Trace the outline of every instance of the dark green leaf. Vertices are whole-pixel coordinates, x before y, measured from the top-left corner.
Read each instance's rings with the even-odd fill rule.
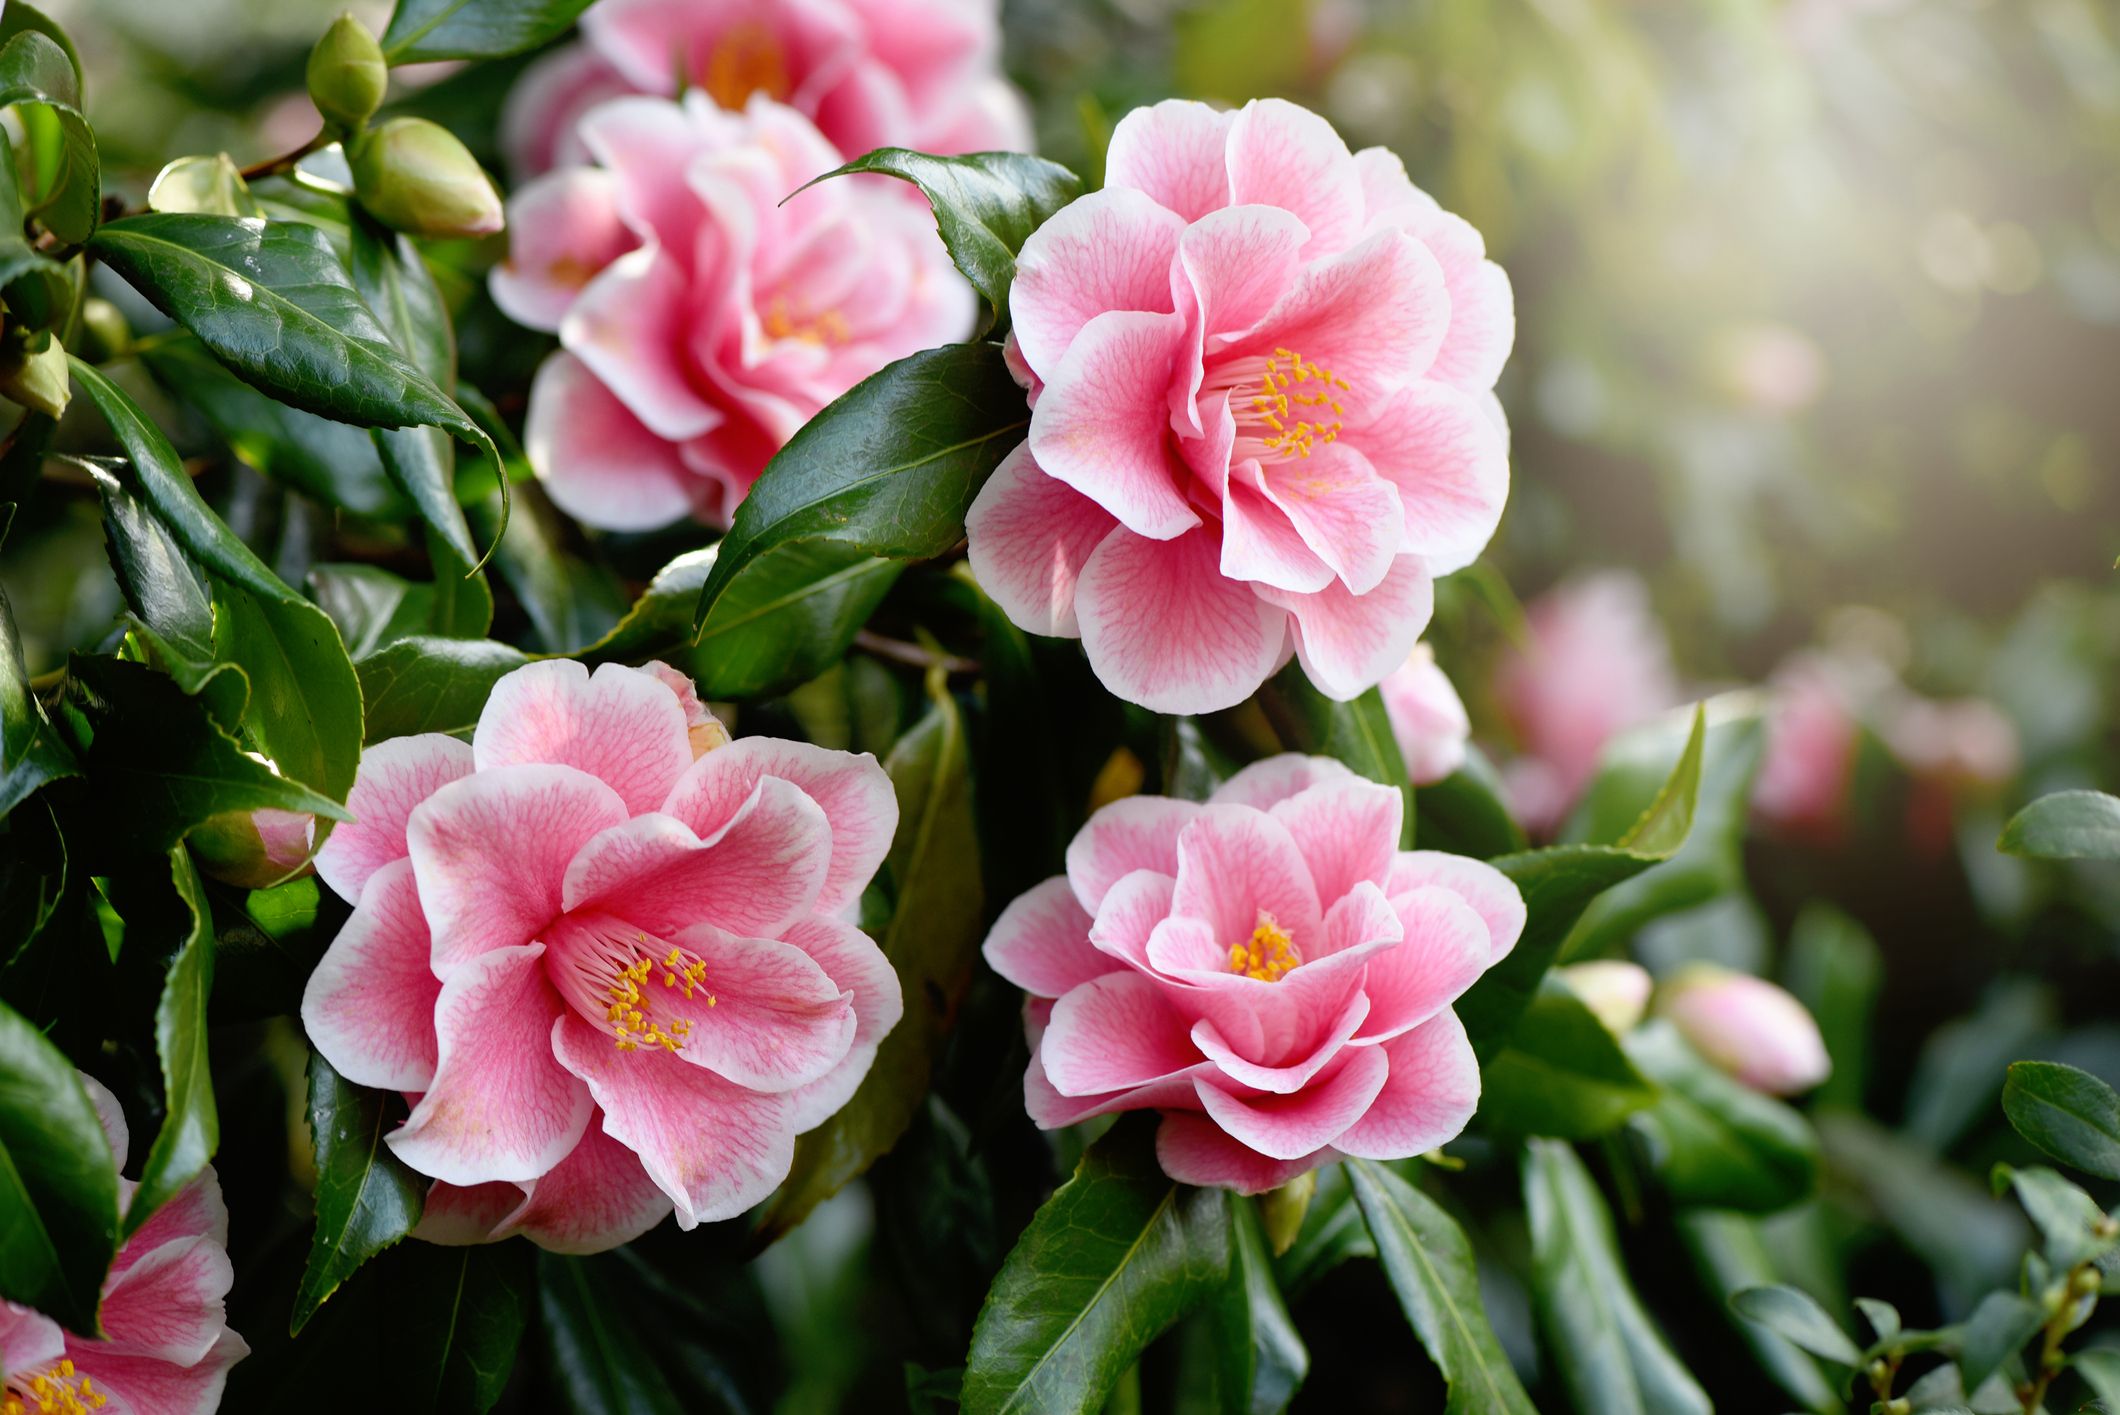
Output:
[[[2120,1237],[2108,1232],[2106,1216],[2089,1194],[2051,1169],[2035,1166],[2020,1169],[2004,1164],[1995,1166],[1991,1182],[1998,1194],[2006,1186],[2014,1188],[2018,1199],[2045,1241],[2045,1257],[2057,1272],[2112,1253],[2120,1246]]]
[[[1028,236],[1048,218],[1082,194],[1082,182],[1071,170],[1027,154],[993,152],[940,156],[887,147],[866,154],[825,177],[880,172],[915,184],[932,204],[942,239],[956,266],[999,314],[1006,311],[1017,255]]]
[[[383,1143],[384,1134],[403,1120],[405,1107],[400,1097],[354,1085],[340,1076],[320,1054],[312,1053],[309,1076],[309,1117],[317,1169],[315,1197],[316,1225],[305,1270],[296,1293],[290,1331],[295,1334],[340,1285],[364,1263],[405,1236],[419,1220],[428,1181],[405,1166]]]
[[[1275,1281],[1273,1265],[1257,1213],[1251,1201],[1235,1196],[1231,1201],[1230,1273],[1216,1305],[1219,1365],[1215,1381],[1224,1415],[1274,1415],[1286,1407],[1307,1374],[1309,1357]]]
[[[2033,801],[2006,824],[1997,847],[2008,854],[2046,858],[2120,859],[2120,798],[2096,791],[2080,790],[2054,793]]]
[[[1445,780],[1419,789],[1417,835],[1422,847],[1485,859],[1526,850],[1529,842],[1507,810],[1498,773],[1478,747],[1469,747],[1465,764]]]
[[[101,1285],[118,1240],[117,1168],[108,1141],[72,1064],[23,1017],[0,1003],[0,1297],[37,1308],[82,1335],[100,1335],[96,1324]]]
[[[1636,1296],[1618,1251],[1611,1215],[1585,1167],[1567,1143],[1533,1139],[1525,1156],[1524,1189],[1531,1234],[1535,1304],[1565,1385],[1577,1409],[1606,1413],[1643,1412],[1709,1415],[1711,1402],[1672,1351]]]
[[[79,106],[78,71],[71,54],[46,35],[26,28],[0,46],[0,105],[40,104],[58,128],[60,165],[47,185],[33,195],[33,211],[60,240],[71,244],[86,240],[95,229],[100,199],[99,161],[93,133]]]
[[[2015,1292],[1989,1292],[1962,1325],[1958,1359],[1962,1389],[1976,1389],[1997,1372],[2043,1328],[2047,1316],[2040,1306]]]
[[[1709,1294],[1726,1304],[1740,1291],[1775,1283],[1781,1276],[1774,1246],[1760,1220],[1747,1215],[1707,1209],[1687,1209],[1676,1215],[1677,1227]],[[1726,1307],[1732,1326],[1742,1335],[1767,1373],[1807,1410],[1837,1414],[1845,1408],[1816,1359],[1777,1332],[1739,1316],[1734,1307]]]
[[[1812,901],[1798,915],[1789,940],[1785,970],[1789,989],[1816,1018],[1831,1060],[1831,1072],[1813,1098],[1817,1105],[1837,1104],[1860,1108],[1866,1088],[1874,1009],[1884,970],[1877,945],[1861,924],[1826,901]]]
[[[1318,1169],[1316,1188],[1295,1241],[1275,1262],[1278,1282],[1283,1291],[1299,1298],[1311,1285],[1347,1260],[1376,1256],[1376,1249],[1354,1197],[1345,1165],[1333,1165]]]
[[[2084,1172],[2109,1180],[2120,1180],[2120,1098],[2111,1086],[2085,1071],[2059,1063],[2020,1060],[2009,1067],[2002,1095],[2003,1110],[2019,1133],[2045,1153]]]
[[[603,638],[629,607],[626,592],[609,569],[583,558],[570,547],[571,527],[534,484],[519,489],[515,508],[501,528],[498,511],[491,503],[477,510],[477,524],[485,536],[498,535],[493,553],[494,567],[519,599],[536,632],[537,646],[553,653],[567,653]]]
[[[608,662],[635,663],[688,651],[694,636],[693,613],[716,555],[714,546],[683,553],[662,568],[616,626],[603,637],[572,655],[592,664]]]
[[[928,1089],[929,1080],[983,935],[983,899],[967,746],[960,713],[937,676],[930,684],[931,710],[899,742],[884,763],[899,801],[900,821],[885,863],[896,895],[890,921],[877,940],[900,978],[905,1014],[883,1041],[867,1076],[849,1102],[829,1120],[799,1139],[791,1172],[760,1224],[765,1233],[781,1233],[866,1169],[904,1134]]]
[[[2120,1348],[2105,1347],[2079,1351],[2069,1358],[2068,1367],[2079,1375],[2108,1409],[2120,1409]]]
[[[1658,1089],[1637,1070],[1613,1035],[1567,986],[1549,975],[1511,1033],[1509,1040],[1482,1068],[1479,1119],[1505,1133],[1587,1139],[1609,1133],[1658,1097]]]
[[[80,774],[75,758],[31,692],[12,610],[4,589],[0,587],[0,818],[7,815],[48,781]]]
[[[1035,1215],[998,1273],[974,1329],[962,1394],[964,1415],[1007,1415],[1013,1411],[1057,1415],[1097,1411],[1150,1341],[1213,1296],[1229,1268],[1229,1197],[1220,1191],[1187,1188],[1167,1179],[1156,1162],[1150,1122],[1121,1124],[1087,1151],[1075,1174]]]
[[[358,665],[363,695],[368,704],[366,720],[369,742],[424,732],[455,732],[473,727],[495,681],[530,661],[520,650],[496,641],[412,637],[389,645]]]
[[[31,247],[24,231],[25,212],[18,184],[14,148],[4,132],[0,132],[0,288],[4,291],[10,323],[32,331],[50,330],[60,325],[71,311],[74,297],[73,286],[63,265]]]
[[[1822,1307],[1805,1291],[1786,1285],[1768,1285],[1743,1290],[1731,1296],[1731,1306],[1742,1316],[1761,1325],[1807,1351],[1845,1367],[1854,1368],[1863,1364],[1862,1352]]]
[[[493,59],[532,49],[564,33],[587,6],[590,0],[399,0],[381,40],[387,60],[394,65],[446,59]]]
[[[208,1052],[207,1008],[214,976],[214,938],[203,886],[187,852],[179,846],[170,852],[172,880],[189,917],[189,931],[170,960],[156,1014],[155,1037],[164,1083],[164,1120],[147,1156],[125,1217],[125,1231],[129,1236],[203,1172],[219,1145],[219,1126]]]
[[[1405,799],[1400,842],[1405,849],[1412,846],[1416,822],[1414,794],[1378,690],[1372,688],[1350,702],[1336,701],[1315,688],[1299,664],[1291,662],[1262,689],[1259,700],[1283,745],[1291,751],[1332,757],[1368,779],[1400,790]]]
[[[791,687],[817,675],[838,660],[904,570],[904,562],[876,557],[833,540],[789,542],[762,556],[719,597],[700,629],[693,665],[702,693],[711,698],[743,698]]]
[[[751,1333],[731,1330],[721,1310],[712,1310],[636,1255],[638,1245],[609,1254],[578,1258],[546,1253],[538,1254],[538,1295],[555,1396],[572,1415],[703,1415],[703,1411],[746,1415],[753,1408],[722,1350],[756,1342]]]
[[[1437,1204],[1384,1166],[1353,1158],[1345,1163],[1355,1196],[1387,1276],[1411,1325],[1449,1384],[1447,1411],[1454,1415],[1497,1415],[1534,1410],[1490,1325],[1480,1297],[1472,1248],[1461,1229]]]
[[[1808,1196],[1815,1186],[1820,1161],[1817,1137],[1803,1116],[1780,1102],[1742,1085],[1695,1054],[1666,1022],[1651,1022],[1629,1034],[1625,1049],[1636,1065],[1662,1088],[1654,1103],[1629,1119],[1630,1130],[1641,1140],[1660,1185],[1679,1203],[1756,1212],[1777,1211]]]

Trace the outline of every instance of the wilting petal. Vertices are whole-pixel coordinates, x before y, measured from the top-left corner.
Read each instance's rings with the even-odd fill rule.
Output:
[[[1130,111],[1114,128],[1106,156],[1106,187],[1129,188],[1142,192],[1189,222],[1230,203],[1230,180],[1224,152],[1235,114],[1216,110],[1203,103],[1169,100]]]
[[[1202,1060],[1188,1038],[1189,1022],[1165,1001],[1162,988],[1150,978],[1128,971],[1110,973],[1078,987],[1059,999],[1039,1047],[1039,1058],[1051,1083],[1062,1095],[1085,1096],[1135,1088],[1167,1079]]]
[[[1105,539],[1083,569],[1075,602],[1086,653],[1099,679],[1118,696],[1163,714],[1202,713],[1230,707],[1248,697],[1274,671],[1287,637],[1287,616],[1244,584],[1222,576],[1214,536],[1203,530],[1169,541],[1150,540],[1122,528]]]
[[[1489,420],[1478,400],[1443,383],[1421,378],[1401,391],[1375,420],[1353,437],[1371,463],[1397,490],[1405,531],[1404,548],[1422,556],[1436,575],[1448,574],[1473,562],[1485,548],[1498,525],[1510,489],[1506,437]]]
[[[302,1024],[312,1043],[348,1081],[382,1090],[425,1091],[434,1080],[437,1052],[434,1013],[442,985],[431,967],[432,944],[409,860],[399,859],[371,877],[360,902],[310,975],[301,1004]]]
[[[592,1123],[572,1152],[555,1167],[534,1181],[529,1193],[494,1227],[493,1239],[521,1233],[549,1252],[580,1254],[604,1252],[644,1235],[672,1211],[671,1199],[652,1181],[638,1156],[605,1133],[599,1123]]]
[[[1091,499],[1042,471],[1031,457],[1027,441],[1004,458],[970,506],[966,523],[969,557],[979,584],[1017,626],[1033,634],[1073,638],[1080,635],[1074,598],[1082,567],[1118,522]]]
[[[1332,1143],[1366,1113],[1386,1082],[1388,1064],[1380,1048],[1346,1048],[1332,1073],[1292,1094],[1246,1098],[1202,1079],[1195,1083],[1207,1116],[1239,1142],[1269,1157],[1285,1160],[1301,1159]]]
[[[1050,380],[1078,333],[1095,316],[1114,309],[1167,313],[1172,309],[1171,270],[1184,223],[1178,216],[1143,195],[1123,188],[1107,188],[1069,204],[1040,226],[1023,244],[1010,290],[1012,325],[1025,361],[1040,375]]]
[[[1177,315],[1108,310],[1085,323],[1052,371],[1030,422],[1029,445],[1038,465],[1048,474],[1075,488],[1140,536],[1167,541],[1200,524],[1200,517],[1186,501],[1170,451],[1168,391],[1183,326]]]
[[[1111,802],[1096,811],[1069,844],[1065,857],[1066,873],[1078,900],[1094,916],[1100,909],[1106,893],[1123,878],[1139,869],[1175,876],[1178,862],[1177,843],[1180,832],[1200,813],[1198,804],[1166,797],[1134,796]]]
[[[1489,966],[1507,956],[1523,932],[1528,912],[1521,892],[1513,881],[1486,862],[1438,851],[1401,851],[1394,861],[1384,890],[1396,902],[1409,891],[1429,886],[1450,890],[1468,904],[1485,922],[1490,940]]]
[[[1289,610],[1294,620],[1297,651],[1308,677],[1326,695],[1346,702],[1375,684],[1406,659],[1433,612],[1433,581],[1417,556],[1401,555],[1383,581],[1367,594],[1355,595],[1336,582],[1316,594],[1298,595],[1261,586],[1259,596]]]
[[[369,878],[386,864],[407,857],[406,825],[412,811],[439,788],[470,774],[474,767],[470,745],[441,733],[430,733],[387,739],[364,748],[356,778],[346,803],[354,819],[338,824],[314,859],[318,873],[337,895],[350,902],[358,901]]]
[[[1320,901],[1337,901],[1361,882],[1382,885],[1396,857],[1405,804],[1404,794],[1396,789],[1362,779],[1315,786],[1275,805],[1270,814],[1284,826],[1307,864]]]
[[[1043,882],[1012,901],[996,921],[982,948],[986,961],[1003,978],[1037,997],[1058,998],[1078,985],[1112,970],[1117,965],[1090,943],[1091,916],[1083,909],[1066,877],[1056,877]]]
[[[555,505],[586,524],[613,530],[650,530],[695,514],[716,491],[710,482],[688,468],[678,446],[652,433],[576,356],[561,350],[546,358],[533,381],[524,434],[526,456]]]
[[[506,1218],[522,1206],[538,1180],[521,1183],[494,1182],[470,1186],[458,1186],[437,1181],[429,1186],[420,1220],[410,1235],[418,1240],[444,1246],[473,1246],[495,1241],[496,1231]],[[593,1128],[585,1133],[583,1143],[587,1143]]]
[[[576,661],[560,659],[534,663],[506,675],[494,687],[473,734],[473,753],[480,772],[532,762],[571,766],[605,781],[633,814],[656,810],[693,761],[684,709],[677,696],[653,674],[617,664],[604,664],[593,673]]]
[[[1402,1159],[1437,1148],[1460,1135],[1476,1109],[1480,1093],[1479,1067],[1465,1032],[1455,1013],[1445,1010],[1426,1023],[1373,1050],[1382,1051],[1389,1062],[1389,1076],[1366,1112],[1332,1143],[1344,1153],[1379,1160]]]

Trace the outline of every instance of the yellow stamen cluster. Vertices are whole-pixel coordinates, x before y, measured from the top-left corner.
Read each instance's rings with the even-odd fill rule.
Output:
[[[0,1415],[85,1415],[104,1406],[108,1398],[101,1392],[94,1390],[91,1379],[84,1375],[77,1377],[75,1365],[70,1359],[63,1359],[46,1372],[26,1379],[18,1375],[10,1377],[16,1384],[6,1393],[4,1403],[0,1405]]]
[[[700,85],[719,107],[733,111],[742,109],[752,94],[761,92],[778,101],[785,101],[793,90],[781,46],[772,31],[760,21],[746,20],[731,27],[712,51],[699,77]]]
[[[692,1024],[685,1018],[675,1018],[665,1028],[661,1020],[647,1014],[650,1006],[648,986],[659,970],[662,987],[680,989],[683,997],[690,1000],[703,982],[707,965],[702,961],[686,962],[682,951],[673,946],[659,964],[646,956],[616,970],[610,985],[607,1019],[611,1023],[616,1047],[623,1052],[637,1050],[642,1044],[672,1052],[681,1051]],[[710,992],[705,999],[708,1007],[717,1006],[718,998]]]
[[[815,316],[798,313],[784,296],[775,296],[768,304],[762,320],[763,329],[768,336],[777,340],[791,339],[831,347],[843,346],[851,337],[851,327],[838,309],[829,309]]]
[[[1302,959],[1290,934],[1280,927],[1271,913],[1261,910],[1255,928],[1248,942],[1232,945],[1229,958],[1230,971],[1251,978],[1271,982],[1278,981],[1301,964]]]
[[[1264,443],[1268,451],[1308,459],[1318,442],[1331,443],[1338,439],[1346,409],[1336,393],[1352,392],[1350,384],[1327,368],[1309,361],[1287,348],[1277,348],[1260,376],[1259,392],[1251,400],[1252,411],[1273,433]],[[1332,416],[1328,422],[1323,415],[1327,409]]]

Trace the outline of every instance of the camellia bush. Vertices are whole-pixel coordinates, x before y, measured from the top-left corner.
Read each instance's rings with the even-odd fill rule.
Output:
[[[1888,426],[2050,261],[2082,318],[2043,313],[2043,338],[2110,374],[2120,261],[2112,126],[2120,31],[2090,7],[1742,5],[1662,19],[1630,5],[1359,6],[955,0],[398,0],[349,12],[4,2],[0,40],[0,1372],[5,1415],[235,1411],[858,1411],[2057,1412],[2120,1406],[2120,1096],[2120,845],[2110,544],[2083,548],[2116,437],[2108,386],[1992,380],[1960,432],[1968,466],[2040,444],[2056,584],[2035,584],[2001,531],[1983,598],[1878,549],[1933,507],[1893,472],[1926,432]],[[1950,206],[1897,255],[1857,243],[1717,276],[1713,252],[1757,217],[1718,146],[1804,94],[1891,153],[1883,111],[1840,101],[1905,72],[1909,110],[2004,132],[2070,195],[2040,229]],[[1772,229],[1882,230],[1813,133],[1748,171],[1795,193]],[[1836,340],[1795,295],[1896,300],[1910,260],[1928,286]],[[1948,65],[1837,69],[1859,46]],[[1952,162],[1868,181],[1964,184]]]

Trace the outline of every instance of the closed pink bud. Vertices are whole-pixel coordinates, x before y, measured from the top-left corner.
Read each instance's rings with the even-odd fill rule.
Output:
[[[1607,1029],[1616,1034],[1623,1034],[1639,1023],[1645,1012],[1653,986],[1652,978],[1641,966],[1625,960],[1595,960],[1566,966],[1558,970],[1558,976]]]
[[[309,858],[315,823],[310,813],[265,808],[252,811],[230,811],[211,817],[193,829],[187,839],[200,870],[209,877],[245,889],[267,888],[300,870]]]
[[[1452,775],[1465,761],[1470,725],[1466,708],[1451,682],[1435,661],[1431,646],[1420,642],[1406,662],[1384,679],[1378,687],[1410,780],[1417,786],[1431,785]]]
[[[1816,1022],[1802,1004],[1784,989],[1757,977],[1709,964],[1692,964],[1666,982],[1657,996],[1656,1013],[1670,1020],[1701,1056],[1753,1089],[1776,1095],[1790,1095],[1811,1089],[1828,1077],[1832,1065]]]

